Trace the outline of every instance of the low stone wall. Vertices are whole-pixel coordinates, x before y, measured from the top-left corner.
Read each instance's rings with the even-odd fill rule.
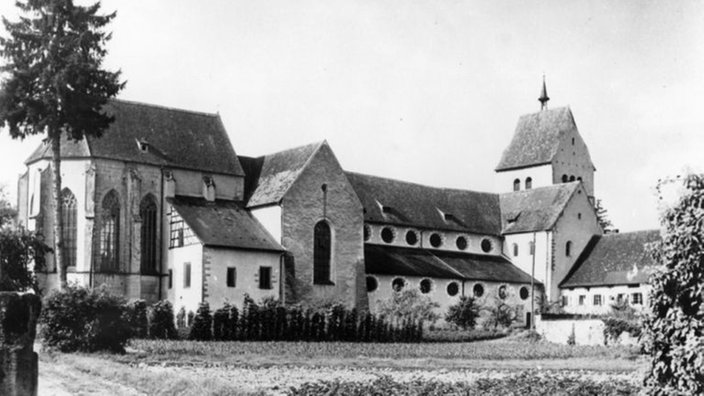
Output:
[[[38,356],[33,349],[36,332],[36,326],[41,307],[41,301],[39,297],[33,294],[27,294],[8,292],[0,292],[0,395],[13,396],[36,395],[38,380]]]
[[[574,333],[576,345],[605,345],[605,339],[603,331],[605,326],[602,320],[597,318],[552,318],[548,319],[541,316],[536,316],[536,331],[544,337],[548,341],[556,343],[567,344],[570,336]]]

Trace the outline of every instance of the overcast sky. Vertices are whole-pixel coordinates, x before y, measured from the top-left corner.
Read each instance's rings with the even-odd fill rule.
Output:
[[[128,84],[119,98],[220,114],[238,154],[256,156],[327,139],[345,169],[432,185],[484,191],[498,191],[493,171],[511,138],[519,115],[539,111],[538,99],[542,73],[546,73],[550,107],[570,106],[596,167],[595,195],[602,199],[615,226],[623,231],[653,228],[658,225],[654,187],[659,178],[704,168],[704,2],[698,1],[436,1],[363,1],[103,0],[104,11],[117,11],[106,67],[121,70]],[[13,142],[5,131],[0,132],[0,181],[13,189],[24,162],[39,140]],[[16,13],[11,1],[1,1],[0,13],[14,20]]]

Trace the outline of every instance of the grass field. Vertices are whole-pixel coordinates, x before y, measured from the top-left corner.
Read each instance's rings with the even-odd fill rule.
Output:
[[[209,342],[137,340],[132,342],[126,355],[97,355],[40,353],[40,385],[43,373],[75,372],[76,376],[61,384],[61,378],[46,378],[63,387],[70,394],[161,394],[165,395],[284,394],[294,387],[318,383],[322,380],[345,384],[369,384],[375,381],[387,383],[435,383],[439,384],[470,383],[486,379],[497,379],[529,373],[531,378],[541,375],[559,376],[559,383],[568,383],[569,377],[600,382],[639,383],[643,360],[632,347],[571,346],[501,339],[469,343],[389,344],[250,342]],[[91,393],[91,384],[103,382],[108,392]]]

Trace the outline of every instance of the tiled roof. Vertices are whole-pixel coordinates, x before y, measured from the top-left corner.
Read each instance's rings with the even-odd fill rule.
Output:
[[[495,171],[501,171],[550,163],[558,150],[561,137],[565,134],[577,130],[573,116],[569,107],[562,107],[525,115],[520,117],[511,142],[505,150]]]
[[[502,234],[508,234],[548,230],[552,228],[561,215],[573,194],[580,186],[580,182],[571,182],[526,190],[500,194]]]
[[[499,235],[501,229],[499,199],[497,194],[432,187],[390,179],[349,172],[345,172],[364,207],[366,222],[391,224],[430,229],[438,229],[494,235]]]
[[[239,156],[239,159],[246,171],[245,194],[248,207],[256,207],[279,203],[286,193],[296,180],[310,158],[324,142],[315,143],[255,158]]]
[[[659,229],[624,233],[608,234],[601,236],[594,236],[576,262],[570,272],[560,284],[560,288],[621,285],[645,283],[656,264],[646,250],[646,245],[661,240]]]
[[[284,249],[248,211],[237,203],[232,201],[217,200],[213,202],[204,199],[178,196],[174,198],[167,198],[167,200],[181,216],[202,243],[206,246],[271,251],[284,251]]]
[[[430,251],[424,249],[365,244],[365,271],[370,274],[385,275],[398,275],[466,280],[479,280],[496,282],[519,283],[530,283],[530,276],[519,269],[503,257],[439,251]],[[536,284],[540,283],[536,280]]]
[[[120,100],[111,100],[106,106],[106,113],[114,116],[115,120],[100,138],[89,136],[78,142],[62,140],[62,157],[93,157],[204,171],[208,172],[243,176],[243,172],[219,115],[194,112]],[[42,158],[51,158],[50,145],[42,144],[30,157],[26,162],[30,163]],[[147,150],[141,150],[137,141],[147,142]]]

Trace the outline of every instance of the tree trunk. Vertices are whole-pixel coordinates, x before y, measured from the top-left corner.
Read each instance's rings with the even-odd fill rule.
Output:
[[[51,133],[50,138],[52,153],[52,197],[54,205],[54,221],[53,225],[54,239],[54,252],[55,264],[59,280],[59,290],[63,289],[67,285],[66,269],[64,265],[62,250],[63,245],[62,202],[62,197],[61,190],[62,186],[60,166],[60,133]]]

